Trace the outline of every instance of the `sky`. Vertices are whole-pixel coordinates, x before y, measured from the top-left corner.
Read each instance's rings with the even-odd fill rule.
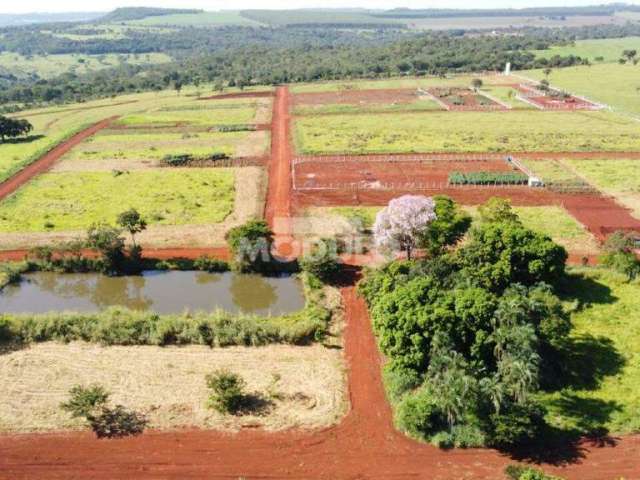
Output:
[[[208,10],[261,8],[279,9],[323,7],[328,8],[360,7],[373,9],[378,8],[410,7],[415,8],[521,8],[539,6],[571,6],[591,4],[613,3],[599,0],[482,0],[471,3],[467,0],[427,0],[423,1],[407,0],[236,0],[232,2],[225,0],[92,0],[24,0],[18,1],[0,0],[0,13],[66,12],[109,11],[122,6],[149,6],[171,8],[196,8]],[[629,0],[625,3],[640,4],[640,0]]]

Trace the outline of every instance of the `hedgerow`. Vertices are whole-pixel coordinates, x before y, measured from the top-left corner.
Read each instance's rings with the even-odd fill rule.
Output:
[[[523,185],[528,183],[528,176],[522,173],[516,172],[451,172],[449,176],[449,183],[457,185]]]

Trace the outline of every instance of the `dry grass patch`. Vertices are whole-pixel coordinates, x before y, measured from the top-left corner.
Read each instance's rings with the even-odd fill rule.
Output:
[[[275,346],[259,348],[239,347],[216,349],[201,346],[179,347],[105,347],[82,343],[63,344],[43,343],[0,356],[0,430],[6,432],[26,432],[84,428],[82,422],[72,419],[58,407],[66,398],[71,387],[78,384],[99,383],[112,392],[112,400],[148,415],[151,428],[169,429],[184,427],[195,427],[236,430],[245,426],[260,426],[268,430],[278,430],[290,428],[321,428],[337,423],[346,411],[345,371],[340,350],[330,349],[317,345],[310,347]],[[224,416],[206,407],[208,392],[205,383],[205,375],[219,368],[226,368],[241,375],[247,381],[247,391],[270,395],[268,408],[262,415]]]

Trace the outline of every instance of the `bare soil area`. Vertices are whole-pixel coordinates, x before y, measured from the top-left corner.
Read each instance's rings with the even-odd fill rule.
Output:
[[[385,104],[412,103],[419,99],[419,95],[417,89],[378,89],[374,90],[343,90],[332,92],[308,93],[297,94],[293,96],[293,105],[300,105],[354,104]]]

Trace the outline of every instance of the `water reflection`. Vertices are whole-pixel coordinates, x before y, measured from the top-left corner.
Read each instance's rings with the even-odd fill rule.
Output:
[[[165,272],[149,271],[140,276],[118,277],[108,277],[97,274],[60,274],[45,272],[24,275],[25,279],[19,285],[10,285],[0,292],[0,311],[12,313],[40,313],[56,311],[96,312],[111,306],[122,306],[137,310],[151,310],[162,314],[201,310],[210,311],[218,308],[235,313],[252,313],[262,315],[277,315],[293,312],[303,308],[304,300],[301,286],[295,278],[264,278],[259,276],[230,273],[214,274],[203,272]]]

